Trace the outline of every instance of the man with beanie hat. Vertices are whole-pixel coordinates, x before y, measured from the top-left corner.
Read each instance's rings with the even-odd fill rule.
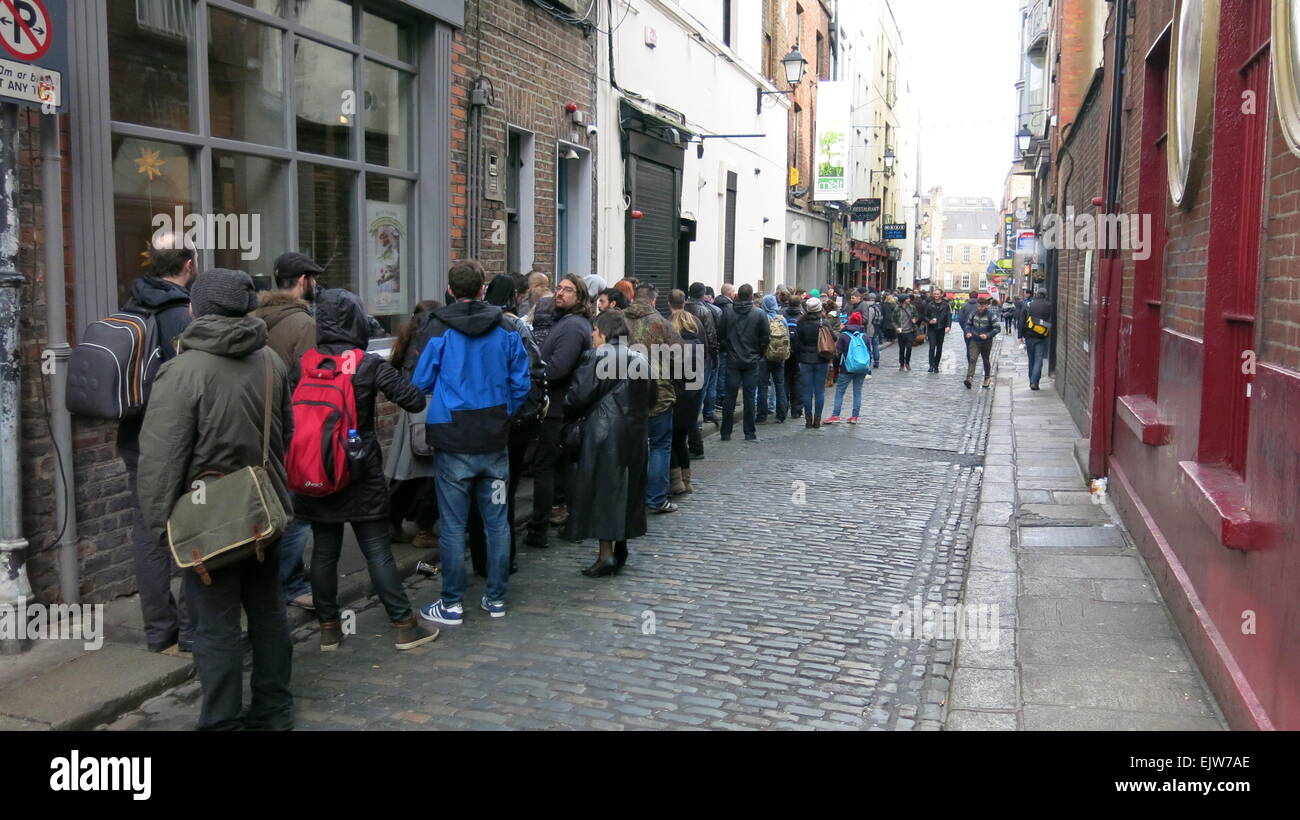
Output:
[[[311,312],[317,288],[316,276],[324,271],[317,263],[301,253],[289,252],[278,257],[274,264],[274,278],[279,289],[259,293],[258,306],[253,315],[266,323],[268,331],[267,346],[278,354],[285,363],[291,375],[291,383],[304,353],[313,348],[316,341],[316,324]],[[306,544],[311,532],[309,522],[295,518],[286,528],[280,547],[280,576],[283,597],[287,602],[305,609],[313,609],[311,589],[303,561]]]
[[[267,371],[271,373],[270,418],[266,467],[271,486],[286,510],[293,509],[283,461],[292,432],[292,410],[287,368],[279,356],[266,347],[266,322],[248,315],[257,305],[252,277],[241,271],[217,269],[199,275],[190,292],[194,318],[179,338],[179,355],[162,365],[153,386],[140,438],[139,490],[143,521],[165,547],[162,539],[173,506],[203,476],[228,474],[262,462]],[[277,543],[269,546],[261,562],[256,557],[208,571],[210,583],[204,583],[192,569],[181,574],[195,619],[194,661],[203,694],[198,729],[292,729],[292,697],[289,686],[293,649],[280,592]],[[242,653],[240,607],[246,616],[253,657],[251,705],[242,714]]]

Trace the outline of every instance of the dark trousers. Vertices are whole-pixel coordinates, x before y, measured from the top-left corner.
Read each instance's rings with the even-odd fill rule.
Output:
[[[395,529],[400,528],[404,521],[410,519],[415,521],[419,531],[430,532],[438,515],[433,477],[425,477],[396,482],[390,491],[390,520]]]
[[[802,377],[797,359],[793,353],[785,362],[785,372],[786,388],[790,417],[797,418],[802,414],[804,404],[801,386]]]
[[[990,356],[992,344],[992,340],[981,340],[974,338],[967,340],[968,348],[967,352],[968,358],[968,367],[966,379],[970,380],[974,375],[978,361],[982,358],[983,363],[984,377],[989,378],[991,371]]]
[[[205,585],[194,571],[183,572],[183,582],[194,619],[194,663],[203,694],[199,730],[227,730],[245,728],[292,729],[292,699],[290,684],[293,652],[285,608],[280,593],[277,546],[266,550],[262,562],[253,558],[210,572],[211,585]],[[243,722],[240,718],[242,703],[243,647],[241,636],[241,608],[247,619],[248,635],[253,655],[251,679],[252,700]]]
[[[689,437],[695,429],[695,423],[703,401],[703,390],[697,390],[680,393],[673,410],[672,450],[670,463],[672,468],[690,469],[691,459]]]
[[[742,369],[729,361],[723,397],[723,418],[720,430],[721,437],[729,437],[733,431],[737,390],[743,390],[743,430],[746,437],[756,436],[756,424],[755,419],[759,366],[756,362]]]
[[[936,370],[939,368],[942,356],[942,351],[945,339],[945,332],[943,328],[936,326],[930,326],[927,331],[929,346],[929,368]]]
[[[769,413],[768,390],[774,390],[776,399],[776,415],[779,420],[784,420],[787,416],[789,407],[786,390],[785,367],[785,362],[770,362],[765,358],[759,361],[759,384],[757,402],[757,414],[759,419],[766,419]]]
[[[387,522],[382,520],[350,522],[366,561],[371,581],[392,622],[400,621],[411,617],[411,606],[403,588],[392,552]],[[343,523],[312,522],[314,547],[310,569],[313,597],[317,618],[322,622],[339,621],[338,586],[338,574],[337,567],[342,547]]]
[[[564,470],[559,458],[561,437],[564,423],[560,418],[548,418],[543,421],[537,445],[534,466],[533,512],[528,526],[530,530],[546,533],[549,526],[551,509],[558,495],[562,495]],[[557,483],[561,491],[557,494]]]
[[[912,353],[914,333],[897,333],[897,344],[899,356],[899,362],[900,366],[906,365],[910,366],[910,362]]]
[[[123,449],[120,454],[126,467],[130,495],[134,503],[131,510],[132,522],[132,555],[143,618],[143,625],[149,649],[159,651],[179,642],[185,650],[193,643],[193,628],[183,586],[178,600],[173,597],[171,583],[176,568],[164,535],[156,538],[151,535],[142,518],[137,492],[138,452]]]

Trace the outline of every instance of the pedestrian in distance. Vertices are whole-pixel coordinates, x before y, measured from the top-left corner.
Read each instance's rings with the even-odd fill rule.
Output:
[[[600,545],[596,562],[582,572],[590,578],[616,574],[629,559],[627,541],[645,534],[647,514],[645,500],[648,454],[648,419],[656,400],[655,381],[635,376],[648,368],[648,362],[626,344],[629,332],[624,314],[611,311],[596,318],[592,331],[591,349],[584,353],[566,391],[564,402],[565,417],[571,422],[564,435],[578,454],[566,534],[571,539],[595,538]]]
[[[984,374],[983,387],[988,389],[991,385],[991,370],[990,355],[993,342],[999,331],[999,321],[990,309],[988,297],[976,297],[976,310],[968,316],[964,329],[964,335],[968,344],[968,367],[964,384],[967,389],[971,389],[977,361],[982,358]]]
[[[904,292],[896,306],[895,315],[896,333],[899,357],[899,371],[911,371],[910,362],[916,337],[925,332],[920,320],[913,296],[910,292]]]
[[[1036,391],[1040,389],[1039,385],[1043,366],[1049,347],[1049,340],[1054,322],[1054,309],[1045,290],[1039,290],[1022,310],[1023,318],[1021,330],[1028,359],[1030,389]]]
[[[743,433],[746,441],[757,441],[755,424],[758,380],[760,372],[760,362],[764,359],[770,338],[769,324],[765,312],[754,308],[752,301],[753,287],[744,283],[736,293],[738,298],[724,311],[719,331],[722,349],[726,359],[726,380],[722,395],[723,413],[720,435],[721,441],[730,441],[733,429],[737,392],[743,390]],[[724,291],[731,286],[724,285]]]
[[[285,511],[292,510],[284,460],[293,428],[287,366],[267,345],[266,322],[248,315],[256,306],[254,283],[246,272],[217,269],[199,275],[190,293],[193,320],[178,337],[180,354],[164,363],[156,375],[140,434],[139,491],[142,517],[155,547],[170,561],[164,547],[175,506],[197,500],[190,493],[211,475],[226,477],[261,464],[271,491]],[[194,616],[193,657],[202,692],[199,730],[287,730],[293,727],[293,699],[289,688],[293,652],[279,578],[278,533],[239,561],[220,566],[188,568],[182,572],[186,595]],[[247,711],[242,711],[244,652],[240,613],[245,617],[252,654],[252,699]]]
[[[941,290],[934,288],[930,299],[925,301],[921,308],[921,316],[926,326],[929,345],[929,373],[938,373],[942,357],[943,346],[946,335],[950,330],[952,322],[952,311]]]
[[[628,342],[649,356],[651,375],[655,385],[655,402],[648,421],[649,455],[645,502],[653,514],[675,513],[679,507],[669,499],[674,415],[673,410],[677,396],[672,380],[673,355],[680,354],[681,339],[669,321],[656,310],[657,290],[652,283],[638,285],[635,302],[623,313],[628,327]]]
[[[689,433],[695,429],[703,396],[703,376],[705,364],[705,345],[699,330],[699,323],[694,315],[686,309],[685,294],[679,290],[672,290],[669,299],[672,326],[681,339],[684,366],[680,378],[674,378],[673,383],[677,398],[674,406],[671,483],[670,494],[675,496],[693,493]]]
[[[805,405],[805,429],[820,429],[825,401],[825,384],[835,344],[833,340],[828,347],[823,341],[823,332],[834,336],[823,313],[821,299],[811,296],[804,304],[804,314],[799,320],[796,330],[794,351],[799,363],[801,378],[801,391]]]
[[[787,326],[780,309],[778,298],[774,294],[763,297],[762,308],[768,322],[769,332],[769,343],[760,365],[756,423],[764,424],[772,410],[769,403],[769,394],[774,399],[776,422],[783,423],[789,411],[786,389],[785,368],[791,351]]]

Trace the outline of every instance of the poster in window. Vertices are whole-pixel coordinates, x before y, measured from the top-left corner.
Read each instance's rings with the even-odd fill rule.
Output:
[[[405,280],[402,250],[406,232],[406,205],[366,200],[367,240],[364,274],[366,303],[369,313],[377,316],[409,313],[409,295],[404,289]]]

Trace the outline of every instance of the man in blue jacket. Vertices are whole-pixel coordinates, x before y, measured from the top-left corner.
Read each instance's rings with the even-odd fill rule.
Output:
[[[507,510],[509,474],[508,442],[511,419],[527,397],[531,386],[529,358],[520,334],[499,309],[482,301],[486,286],[483,268],[474,260],[454,264],[449,273],[450,291],[457,301],[435,312],[426,326],[427,338],[414,373],[413,384],[431,395],[426,416],[426,436],[434,451],[435,480],[440,518],[439,550],[443,583],[441,599],[420,609],[422,618],[449,626],[462,624],[466,575],[464,563],[465,539],[471,494],[475,494],[487,537],[487,587],[479,605],[494,618],[505,616],[505,595],[509,573],[510,531]]]

